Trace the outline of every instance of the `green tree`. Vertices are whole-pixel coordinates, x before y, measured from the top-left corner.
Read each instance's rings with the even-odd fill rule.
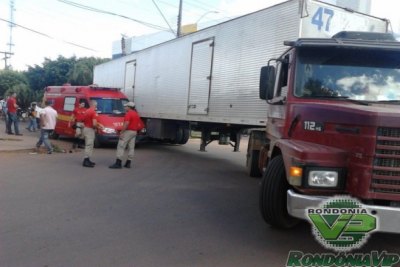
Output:
[[[77,61],[76,62],[76,57],[66,58],[62,56],[59,56],[56,61],[52,60],[46,59],[45,60],[44,64],[43,62],[44,76],[46,84],[45,86],[52,85],[62,85],[69,82],[69,79],[70,73]]]
[[[32,90],[37,91],[42,91],[46,86],[53,85],[61,85],[67,83],[75,85],[85,85],[92,84],[93,78],[93,69],[95,65],[108,61],[110,59],[104,59],[91,57],[87,58],[81,58],[77,59],[76,57],[67,58],[60,56],[55,60],[45,59],[42,67],[37,65],[33,66],[29,66],[28,71],[25,73],[29,81],[29,84]]]
[[[25,72],[25,74],[29,82],[30,88],[34,91],[42,91],[46,85],[46,81],[44,68],[40,66],[36,65],[33,67],[29,66],[28,69],[29,70]]]
[[[1,71],[0,72],[0,96],[5,96],[6,91],[12,89],[14,86],[19,85],[27,85],[28,81],[24,74],[20,72],[9,70],[3,70]]]
[[[69,79],[69,83],[73,84],[74,85],[88,85],[93,83],[93,74],[94,66],[108,61],[110,59],[103,59],[91,57],[89,58],[82,58],[78,59],[76,63],[70,73]]]

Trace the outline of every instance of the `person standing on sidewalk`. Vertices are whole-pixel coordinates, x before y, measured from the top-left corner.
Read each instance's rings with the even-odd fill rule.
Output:
[[[7,103],[8,97],[4,99],[3,99],[1,103],[2,105],[2,111],[4,119],[6,125],[6,129],[5,132],[8,133],[10,128],[9,125],[8,112],[7,107]]]
[[[57,120],[57,111],[52,108],[52,102],[46,99],[45,104],[46,107],[42,110],[40,115],[41,123],[40,137],[39,140],[36,145],[37,149],[43,144],[44,144],[47,149],[47,154],[52,154],[53,150],[52,146],[49,140],[49,136],[51,133],[55,128]]]
[[[37,114],[36,107],[37,103],[36,102],[32,102],[30,107],[28,111],[29,123],[28,127],[26,129],[31,132],[36,132],[37,128],[38,130],[37,123],[37,119],[36,121]]]
[[[83,131],[83,133],[85,141],[84,160],[82,164],[85,167],[94,167],[95,163],[90,160],[91,155],[92,157],[94,144],[95,137],[95,133],[96,129],[102,129],[103,127],[102,125],[98,123],[97,118],[98,120],[98,115],[96,110],[97,108],[97,101],[91,99],[90,104],[90,108],[86,110],[85,115],[83,121],[84,126]]]
[[[4,113],[3,109],[4,105],[5,107],[6,102],[1,96],[0,103],[0,109],[1,117],[3,117],[3,111]]]
[[[11,95],[7,101],[8,118],[7,133],[9,134],[13,134],[11,127],[12,127],[12,124],[14,124],[14,129],[15,135],[22,135],[19,131],[19,125],[17,113],[18,106],[16,98],[17,94],[14,92],[12,92]]]
[[[122,159],[124,155],[124,152],[127,146],[129,146],[128,157],[127,155],[127,160],[124,166],[126,168],[131,168],[131,162],[134,156],[135,143],[136,137],[138,132],[144,128],[144,124],[140,117],[136,111],[134,102],[129,102],[124,105],[126,110],[126,114],[125,114],[123,127],[120,133],[119,141],[117,147],[116,158],[116,162],[108,168],[115,169],[122,169]]]

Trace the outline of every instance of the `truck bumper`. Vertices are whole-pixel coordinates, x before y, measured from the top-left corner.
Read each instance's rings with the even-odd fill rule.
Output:
[[[329,197],[321,196],[313,196],[298,194],[292,190],[288,190],[287,195],[287,206],[288,212],[291,216],[309,221],[306,211],[307,208],[320,206],[321,202],[329,199]],[[392,207],[369,205],[364,205],[363,203],[363,207],[370,211],[377,216],[378,220],[378,227],[377,231],[381,232],[396,233],[400,233],[400,207]]]

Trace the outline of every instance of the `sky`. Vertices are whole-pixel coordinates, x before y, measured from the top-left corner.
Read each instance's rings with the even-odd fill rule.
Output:
[[[7,62],[15,70],[26,70],[30,66],[41,65],[46,58],[54,60],[60,55],[64,56],[112,58],[112,42],[121,39],[122,35],[130,37],[153,33],[161,30],[170,31],[169,27],[176,31],[179,0],[39,0],[14,0],[13,22],[19,25],[12,28],[12,46],[11,50],[14,54]],[[182,24],[190,24],[199,21],[199,25],[207,25],[243,15],[284,1],[282,0],[183,0],[183,7]],[[393,30],[397,32],[400,25],[397,10],[398,0],[372,0],[371,14],[376,16],[391,19]],[[10,30],[8,21],[10,21],[10,0],[0,0],[0,52],[9,52]],[[0,70],[5,68],[4,55],[0,53]],[[114,15],[91,11],[87,9],[94,8],[98,11],[105,11]],[[82,5],[87,6],[82,9]]]

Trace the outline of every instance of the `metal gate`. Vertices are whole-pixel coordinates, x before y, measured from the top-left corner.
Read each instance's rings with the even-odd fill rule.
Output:
[[[134,96],[135,81],[136,69],[136,60],[132,61],[130,61],[126,63],[125,68],[125,75],[124,88],[124,92],[128,97],[128,98],[133,100]]]
[[[214,38],[210,38],[192,44],[192,50],[191,68],[190,77],[189,91],[188,108],[187,114],[208,114],[209,108],[209,98],[211,85],[212,73],[212,66],[214,46]]]

